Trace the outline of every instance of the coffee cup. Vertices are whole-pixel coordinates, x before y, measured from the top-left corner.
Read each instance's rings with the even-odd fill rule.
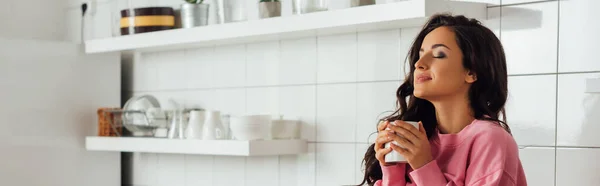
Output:
[[[407,161],[401,154],[394,150],[391,151],[391,152],[385,155],[385,162],[388,163],[398,163],[407,162]],[[412,125],[416,128],[419,129],[419,125],[418,122],[412,121],[403,121],[405,122]],[[403,147],[394,141],[390,142],[385,144],[385,148],[390,148],[390,143],[395,143],[393,144],[400,146],[401,148]],[[394,125],[396,124],[391,121],[389,123],[390,125]],[[392,130],[388,128],[387,128],[386,130]]]

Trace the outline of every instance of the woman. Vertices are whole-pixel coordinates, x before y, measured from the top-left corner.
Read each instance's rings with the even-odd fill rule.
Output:
[[[442,14],[431,17],[418,35],[409,52],[410,74],[396,92],[399,108],[392,116],[387,117],[378,126],[378,136],[376,142],[369,148],[364,157],[365,175],[362,184],[381,186],[453,186],[457,185],[478,186],[482,185],[517,186],[528,185],[519,158],[517,145],[510,133],[510,128],[499,118],[502,113],[504,121],[504,107],[507,97],[507,72],[505,56],[501,43],[492,31],[481,25],[479,21],[461,16],[454,16]],[[384,156],[394,150],[401,154],[408,162],[394,164],[386,163]],[[417,128],[403,121],[420,121]],[[406,148],[391,144],[388,149],[383,145],[393,141]],[[395,126],[389,123],[394,122]]]

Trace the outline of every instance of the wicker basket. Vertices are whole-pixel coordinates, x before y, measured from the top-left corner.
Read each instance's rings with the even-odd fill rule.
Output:
[[[110,112],[113,111],[119,111],[122,109],[118,108],[100,108],[97,110],[98,120],[98,136],[121,136],[123,133],[123,129],[122,125],[118,125],[119,121],[114,121],[112,120],[120,119],[121,112]]]

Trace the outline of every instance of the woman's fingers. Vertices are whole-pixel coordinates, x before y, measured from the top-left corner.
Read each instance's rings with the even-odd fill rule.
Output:
[[[384,144],[392,141],[393,139],[388,138],[389,135],[382,135],[376,139],[376,144],[380,144],[381,145],[381,149],[382,148]]]
[[[397,135],[390,135],[389,134],[388,139],[392,139],[399,145],[410,151],[413,151],[411,150],[415,149],[415,144],[414,144],[406,139]]]
[[[380,121],[377,128],[378,132],[382,131],[386,129],[389,122],[384,120]]]
[[[408,158],[411,153],[410,151],[399,146],[394,144],[392,144],[390,145],[393,150],[397,152],[401,155],[408,159]]]
[[[376,157],[378,161],[383,164],[385,163],[385,155],[392,151],[392,149],[390,148],[385,148],[385,144],[390,142],[393,140],[388,138],[387,132],[381,132],[378,134],[378,138],[376,139],[376,143],[374,147],[376,153]]]
[[[392,151],[392,149],[390,148],[381,148],[383,149],[376,150],[376,156],[377,160],[381,163],[385,163],[385,155],[386,155]]]
[[[403,127],[399,126],[390,125],[389,128],[397,134],[397,135],[407,139],[407,140],[416,145],[419,145],[420,141],[420,138],[407,129]],[[408,124],[406,125],[411,125],[409,124]],[[401,123],[400,125],[402,125]]]
[[[422,133],[419,129],[421,127],[420,124],[418,126],[419,128],[416,127],[411,124],[408,123],[403,121],[398,121],[402,123],[403,124],[399,125],[401,127],[409,131],[413,134],[419,138],[420,138]]]

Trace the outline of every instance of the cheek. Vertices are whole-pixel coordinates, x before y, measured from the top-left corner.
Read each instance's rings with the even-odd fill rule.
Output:
[[[452,84],[454,85],[458,83],[464,83],[465,73],[462,67],[463,66],[451,65],[445,65],[447,64],[441,65],[440,63],[440,65],[436,67],[431,69],[432,73],[436,76],[435,77],[436,82],[438,82],[446,84]]]
[[[431,91],[439,93],[443,93],[454,92],[458,88],[462,87],[464,83],[464,74],[460,68],[454,68],[451,66],[440,66],[440,68],[432,68],[431,71],[434,75],[434,80],[432,83],[433,86],[429,87]]]

